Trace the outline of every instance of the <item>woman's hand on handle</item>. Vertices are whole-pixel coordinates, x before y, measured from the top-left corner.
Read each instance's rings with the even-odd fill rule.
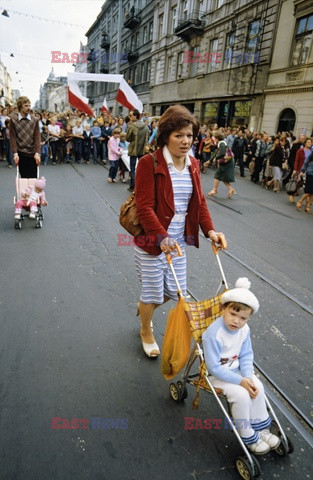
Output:
[[[220,246],[221,249],[227,249],[227,242],[225,237],[223,233],[221,232],[215,232],[214,230],[210,230],[208,233],[209,237],[211,240],[211,241]]]
[[[161,241],[160,246],[161,250],[166,254],[169,254],[177,249],[177,241],[170,237],[166,237]]]

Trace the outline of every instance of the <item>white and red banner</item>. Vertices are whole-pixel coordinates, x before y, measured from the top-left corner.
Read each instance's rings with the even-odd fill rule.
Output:
[[[103,101],[103,104],[101,108],[101,112],[105,112],[110,115],[110,112],[107,105],[106,96]]]
[[[81,81],[93,81],[100,82],[117,83],[119,84],[119,88],[117,92],[116,101],[118,102],[128,109],[138,109],[141,114],[143,110],[143,104],[133,90],[125,80],[123,75],[115,74],[80,73],[75,72],[68,72],[68,99],[70,104],[76,108],[91,116],[95,115],[88,104],[89,98],[83,97],[76,82]],[[103,108],[108,106],[103,104]],[[77,105],[81,105],[81,108]],[[105,103],[106,99],[104,99]],[[88,110],[88,114],[86,110]]]
[[[87,98],[82,95],[76,82],[68,81],[68,101],[70,105],[71,105],[80,111],[87,114],[88,116],[93,117],[94,117],[94,113],[93,111],[88,104],[88,98]]]

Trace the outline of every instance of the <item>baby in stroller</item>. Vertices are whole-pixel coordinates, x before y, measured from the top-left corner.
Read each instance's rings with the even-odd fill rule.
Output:
[[[46,180],[44,176],[36,180],[33,186],[28,187],[20,193],[20,198],[16,201],[15,208],[15,219],[18,220],[21,218],[22,209],[26,207],[30,209],[29,218],[32,219],[36,219],[36,215],[38,210],[38,205],[44,206],[48,205],[45,195],[44,189],[46,184]]]
[[[223,315],[210,325],[202,336],[204,355],[206,365],[212,385],[216,388],[222,389],[230,404],[234,423],[242,440],[252,453],[259,455],[267,453],[271,449],[276,449],[280,443],[280,438],[270,432],[271,419],[268,414],[265,398],[263,385],[253,372],[253,353],[250,336],[250,330],[247,324],[248,320],[252,314],[257,312],[259,308],[259,302],[253,293],[249,289],[251,284],[247,278],[239,278],[234,289],[228,290],[222,295],[221,299],[223,306]]]

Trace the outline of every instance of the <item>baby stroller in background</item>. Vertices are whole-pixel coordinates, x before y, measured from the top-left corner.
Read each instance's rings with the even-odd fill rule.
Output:
[[[39,165],[37,168],[37,178],[21,178],[19,172],[19,168],[17,164],[17,170],[15,182],[16,188],[16,194],[14,197],[14,206],[18,200],[22,199],[22,193],[28,188],[34,187],[35,183],[39,178]],[[30,207],[28,206],[23,206],[22,212],[19,219],[15,218],[14,225],[14,229],[22,229],[22,222],[25,217],[29,217]],[[35,215],[35,224],[36,228],[42,228],[44,217],[42,211],[40,202],[37,206],[37,211]]]
[[[250,452],[240,436],[232,419],[231,409],[226,397],[221,389],[213,387],[209,377],[204,358],[202,347],[202,335],[212,322],[213,323],[222,313],[221,297],[223,292],[228,289],[227,283],[219,257],[218,252],[222,247],[212,242],[212,248],[217,260],[220,270],[222,279],[218,288],[216,295],[210,299],[199,302],[185,302],[185,311],[192,335],[195,342],[183,374],[182,381],[178,381],[170,384],[169,389],[171,397],[175,402],[181,402],[188,397],[187,383],[196,388],[196,395],[192,405],[194,410],[198,410],[200,389],[206,392],[215,398],[224,415],[227,425],[234,433],[245,455],[237,457],[236,462],[236,468],[241,477],[246,480],[252,480],[256,478],[260,475],[261,471],[260,465],[256,457]],[[274,451],[280,456],[285,456],[293,452],[293,445],[289,438],[285,435],[281,425],[266,396],[265,397],[267,408],[272,417],[271,429],[275,435],[280,436],[281,442]],[[181,290],[174,269],[172,262],[168,258],[168,262],[171,268],[178,290],[178,295],[181,295]],[[191,369],[198,358],[200,363],[196,372],[192,374]],[[227,410],[224,406],[222,400],[227,402]]]

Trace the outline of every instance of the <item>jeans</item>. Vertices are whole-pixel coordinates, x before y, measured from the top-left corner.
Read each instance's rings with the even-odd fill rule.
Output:
[[[53,159],[53,163],[56,163],[57,158],[58,146],[58,141],[51,141],[50,143],[52,154]]]
[[[109,178],[113,179],[112,180],[116,178],[117,173],[118,169],[118,160],[113,160],[115,161],[110,160]]]
[[[106,142],[102,142],[102,160],[105,161],[107,160],[108,151],[107,144]]]
[[[133,189],[135,188],[135,173],[137,158],[136,156],[130,156],[130,188]]]
[[[13,155],[10,147],[10,143],[9,139],[5,139],[4,142],[4,149],[6,154],[6,158],[8,165],[12,165],[13,159]]]
[[[94,163],[96,163],[98,158],[98,155],[100,151],[100,144],[99,139],[95,139],[94,137],[93,142],[93,157]]]
[[[255,165],[254,172],[251,177],[251,178],[254,183],[258,183],[259,181],[259,176],[261,172],[263,167],[264,157],[256,157],[255,160]]]
[[[41,146],[41,156],[43,164],[46,165],[48,164],[49,154],[49,145],[47,144]]]
[[[91,153],[91,145],[85,145],[84,148],[84,160],[87,162],[89,162],[90,157]]]
[[[74,140],[75,156],[75,161],[76,163],[80,163],[81,162],[83,146],[83,140],[79,138],[75,138]]]

